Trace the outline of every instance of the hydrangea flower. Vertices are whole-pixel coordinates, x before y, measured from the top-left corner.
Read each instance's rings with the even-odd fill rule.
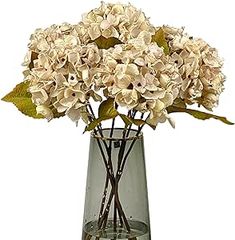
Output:
[[[130,40],[125,44],[118,45],[103,52],[103,61],[100,67],[102,71],[101,77],[102,81],[98,83],[100,88],[107,88],[107,95],[115,99],[116,103],[120,106],[129,109],[134,109],[142,113],[149,112],[150,114],[148,121],[155,125],[156,125],[159,120],[167,117],[166,108],[174,103],[173,102],[178,95],[181,85],[181,78],[177,68],[171,58],[165,55],[162,48],[161,48],[155,43],[151,43],[151,34],[144,30],[136,39]]]
[[[141,10],[136,9],[135,7],[130,4],[129,5],[104,3],[103,1],[100,7],[95,9],[84,15],[82,20],[76,27],[77,31],[81,34],[82,38],[85,43],[89,42],[90,40],[94,40],[102,36],[106,38],[111,38],[111,37],[119,39],[121,42],[125,43],[127,40],[136,38],[142,31],[147,31],[153,35],[154,33],[154,28]]]
[[[219,97],[224,88],[223,85],[225,80],[225,76],[222,72],[223,63],[216,49],[212,47],[202,39],[190,37],[188,34],[184,33],[183,29],[171,28],[173,27],[165,26],[163,28],[171,50],[171,56],[174,61],[179,69],[179,71],[183,80],[181,89],[180,93],[180,97],[188,104],[196,103],[200,105],[203,105],[206,109],[210,110],[218,105]]]
[[[87,103],[90,97],[92,97],[96,100],[102,100],[92,89],[92,84],[90,75],[101,59],[100,52],[96,44],[92,43],[86,45],[82,45],[78,34],[73,26],[68,24],[64,24],[60,26],[54,25],[44,30],[37,30],[31,37],[31,41],[29,45],[29,51],[26,56],[24,64],[27,68],[25,72],[25,80],[30,82],[29,92],[32,94],[32,100],[37,106],[37,112],[43,115],[49,120],[53,118],[54,111],[57,114],[66,114],[72,121],[78,121],[81,117],[87,124],[88,120],[88,114],[86,110]]]
[[[218,104],[218,100],[223,88],[225,77],[222,71],[223,62],[218,55],[217,50],[201,39],[192,37],[185,33],[183,28],[177,28],[166,26],[155,28],[142,11],[129,4],[107,4],[102,2],[100,6],[83,15],[82,21],[73,25],[66,23],[59,25],[53,25],[45,29],[38,29],[31,35],[27,53],[24,60],[24,82],[4,98],[5,101],[13,102],[21,111],[30,116],[37,118],[43,117],[49,120],[66,115],[73,121],[78,122],[80,118],[88,125],[92,124],[91,130],[98,126],[104,120],[114,118],[118,115],[126,122],[133,123],[133,113],[139,112],[143,118],[144,113],[148,116],[137,124],[147,123],[154,128],[159,122],[164,122],[168,119],[174,127],[174,123],[168,115],[173,112],[186,112],[198,118],[205,119],[213,117],[231,125],[227,119],[210,114],[192,111],[187,106],[195,103],[211,111]],[[103,101],[100,105],[103,116],[99,113],[98,120],[91,109],[92,100],[97,101]],[[13,98],[18,94],[27,96],[27,104],[20,104],[19,97]],[[117,107],[125,108],[128,112],[124,117],[118,112]],[[110,109],[104,109],[105,101]]]

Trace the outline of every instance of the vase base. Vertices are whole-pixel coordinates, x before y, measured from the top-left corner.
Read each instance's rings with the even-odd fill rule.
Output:
[[[148,227],[145,223],[138,221],[132,220],[128,220],[129,225],[131,229],[129,233],[125,228],[121,227],[120,222],[117,222],[116,232],[115,230],[114,232],[114,225],[112,220],[108,220],[107,225],[105,229],[101,230],[98,229],[98,221],[94,221],[87,223],[84,227],[83,235],[82,240],[112,240],[116,239],[129,240],[150,240],[149,228]]]

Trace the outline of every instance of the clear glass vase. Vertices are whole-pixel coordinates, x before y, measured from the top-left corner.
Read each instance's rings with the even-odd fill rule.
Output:
[[[90,149],[87,179],[85,204],[83,230],[82,240],[103,240],[111,239],[142,240],[151,240],[150,227],[146,176],[144,150],[143,136],[141,132],[136,130],[116,129],[104,129],[91,134],[90,145]]]

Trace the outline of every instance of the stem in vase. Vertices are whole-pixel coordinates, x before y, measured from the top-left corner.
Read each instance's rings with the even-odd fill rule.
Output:
[[[114,176],[111,158],[112,148],[111,150],[112,145],[112,141],[110,139],[110,145],[108,149],[107,143],[103,140],[102,141],[105,147],[108,157],[108,162],[106,159],[101,143],[99,139],[97,139],[97,143],[101,153],[105,166],[107,174],[104,192],[104,196],[102,202],[103,203],[105,203],[106,197],[106,193],[109,179],[112,187],[111,193],[112,191],[113,193],[109,195],[113,195],[112,196],[115,194],[115,202],[116,208],[119,214],[121,224],[122,222],[122,218],[125,223],[126,228],[129,233],[130,231],[130,227],[120,202],[117,189],[115,185],[116,180]],[[105,229],[107,223],[110,207],[110,203],[111,205],[112,198],[111,198],[110,202],[108,202],[102,217],[100,218],[101,214],[99,216],[100,223],[98,223],[99,230],[102,226],[103,222],[104,222],[104,227]],[[88,106],[90,110],[92,116],[89,118],[91,122],[95,117],[94,113],[90,104]],[[102,130],[101,126],[98,126],[98,130],[101,136],[103,136]],[[113,134],[114,126],[114,120],[112,126],[111,134]],[[97,136],[97,132],[94,128],[94,132]],[[103,208],[101,205],[101,213],[103,212]],[[97,236],[96,239],[100,239]]]
[[[107,144],[103,139],[102,141],[106,150],[108,158],[108,162],[106,159],[105,154],[99,139],[97,141],[105,166],[107,174],[105,184],[103,197],[102,199],[100,211],[98,223],[98,228],[101,229],[103,224],[103,228],[105,228],[107,224],[111,203],[114,196],[114,232],[117,228],[117,213],[118,213],[120,221],[121,226],[123,226],[123,221],[125,224],[125,226],[128,232],[130,232],[130,227],[127,219],[121,205],[118,194],[118,184],[122,175],[125,164],[130,153],[136,141],[136,139],[133,140],[125,156],[124,155],[125,150],[126,146],[126,137],[128,137],[131,130],[131,126],[129,126],[128,131],[126,127],[123,131],[123,137],[118,156],[118,162],[117,171],[114,177],[112,162],[112,140],[109,141],[109,148]],[[107,204],[105,208],[104,207],[106,201],[108,185],[109,181],[110,181],[112,187]],[[111,139],[113,135],[115,119],[113,119],[112,126],[110,134]],[[102,127],[98,125],[98,131],[101,137],[103,136]],[[92,110],[91,105],[89,108],[92,114],[93,119],[95,119],[94,113]],[[136,135],[138,136],[143,126],[140,126]],[[94,128],[94,132],[97,136],[97,132]],[[135,112],[133,112],[133,119],[135,116]],[[97,236],[96,239],[100,239]]]
[[[133,139],[131,144],[126,154],[123,159],[123,161],[120,161],[120,165],[117,170],[117,174],[115,178],[115,185],[114,183],[115,188],[112,187],[106,207],[104,211],[104,214],[101,219],[101,225],[102,227],[102,222],[108,217],[108,213],[110,210],[110,206],[113,198],[116,194],[116,198],[117,198],[115,202],[120,203],[118,195],[118,191],[117,187],[123,173],[123,169],[124,171],[125,164],[134,145],[136,141],[136,139]],[[125,223],[127,230],[130,229],[130,228],[125,215],[122,209],[121,204],[120,207],[121,214]],[[143,127],[143,124],[138,130],[136,134],[137,137],[141,131]],[[123,146],[122,148],[124,148],[125,144],[121,145]],[[120,149],[119,153],[121,152],[121,146]],[[119,160],[121,159],[120,157]]]
[[[104,191],[102,198],[101,206],[100,209],[98,222],[100,221],[104,208],[107,195],[108,185],[109,179],[108,174],[106,174],[106,178],[105,182]]]
[[[97,139],[97,142],[104,162],[108,177],[112,186],[112,191],[111,189],[112,194],[112,198],[110,198],[107,204],[102,217],[101,218],[99,224],[98,222],[98,227],[100,230],[102,226],[104,223],[104,229],[106,226],[107,220],[110,209],[110,207],[112,200],[114,194],[116,194],[116,198],[115,200],[118,211],[124,222],[128,232],[129,230],[130,232],[130,227],[124,212],[121,205],[118,194],[119,193],[115,192],[115,178],[112,171],[111,166],[113,165],[109,165],[109,162],[107,162],[102,146],[99,139]],[[97,132],[98,131],[94,130],[94,133],[97,134]]]

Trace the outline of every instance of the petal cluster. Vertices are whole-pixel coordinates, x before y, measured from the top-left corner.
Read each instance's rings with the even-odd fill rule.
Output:
[[[29,51],[26,56],[24,64],[27,68],[25,72],[25,80],[29,80],[31,84],[29,90],[32,95],[33,102],[38,106],[37,109],[38,113],[42,114],[49,120],[59,114],[66,114],[72,121],[78,121],[81,117],[84,121],[88,122],[88,114],[86,108],[88,101],[92,96],[95,100],[101,98],[92,89],[91,75],[94,70],[101,60],[101,54],[96,44],[90,43],[85,45],[81,43],[79,36],[76,31],[74,26],[68,24],[64,24],[60,26],[54,25],[44,30],[38,29],[31,37],[31,41],[29,45]]]
[[[104,51],[103,56],[103,61],[100,67],[102,70],[98,71],[101,80],[97,82],[97,87],[106,89],[105,94],[109,97],[114,98],[117,104],[122,107],[125,107],[129,110],[134,109],[143,113],[148,112],[150,113],[148,121],[153,125],[155,125],[160,121],[165,121],[168,116],[166,110],[167,107],[172,105],[179,93],[181,85],[181,78],[177,68],[174,62],[172,62],[170,57],[165,55],[162,48],[158,47],[156,43],[151,43],[151,36],[149,32],[143,30],[136,39],[130,40],[125,44],[119,45]]]
[[[180,93],[180,98],[184,99],[187,104],[191,104],[196,103],[203,106],[209,110],[218,105],[219,97],[224,88],[223,85],[225,80],[225,76],[222,72],[223,63],[216,49],[212,47],[202,39],[190,37],[188,34],[185,34],[183,29],[179,29],[165,26],[163,28],[165,32],[167,40],[171,49],[171,57],[175,62],[178,68],[181,75],[183,81]]]
[[[168,56],[163,48],[162,39],[157,42],[155,33],[160,29],[153,27],[144,13],[131,5],[115,4],[107,4],[102,2],[100,7],[95,9],[84,15],[82,21],[74,25],[66,23],[59,25],[53,25],[45,29],[37,29],[31,36],[28,51],[23,62],[25,80],[30,82],[29,91],[32,95],[32,101],[37,107],[37,112],[49,120],[59,116],[67,115],[72,121],[76,122],[81,118],[86,124],[91,117],[88,108],[92,101],[101,101],[106,98],[113,98],[117,106],[148,114],[148,123],[155,126],[160,122],[164,122],[167,118],[172,124],[166,109],[174,104],[175,99],[181,99],[187,104],[199,104],[210,110],[217,105],[219,96],[222,91],[225,78],[221,69],[223,64],[216,50],[201,39],[192,38],[181,29],[165,26],[161,27],[165,35],[165,40],[169,48]],[[115,42],[111,47],[100,47],[97,40],[102,41]]]
[[[113,37],[118,39],[122,42],[125,43],[127,40],[136,38],[142,31],[147,31],[153,35],[154,33],[154,28],[141,10],[136,9],[135,7],[130,4],[129,5],[119,4],[109,4],[102,2],[100,7],[92,10],[88,13],[83,15],[83,19],[76,27],[77,31],[80,33],[84,42],[89,42],[90,40],[94,40],[102,36],[106,38],[110,38]]]

